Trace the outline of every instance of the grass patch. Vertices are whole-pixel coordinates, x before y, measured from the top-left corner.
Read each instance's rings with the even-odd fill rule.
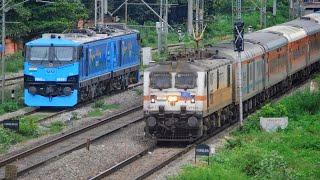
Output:
[[[8,73],[16,73],[22,70],[23,70],[24,60],[23,61],[22,51],[17,51],[17,52],[7,57],[6,58],[6,67],[5,72]],[[2,71],[0,67],[0,69],[0,74]],[[2,59],[1,60],[2,62]]]
[[[143,94],[143,90],[139,89],[133,89],[133,91],[135,91],[138,96],[141,96]]]
[[[94,105],[92,107],[95,109],[107,110],[112,109],[116,109],[120,107],[120,104],[104,104],[104,101],[103,100],[99,100],[97,101],[96,101]]]
[[[320,102],[320,92],[312,93],[308,91],[298,92],[291,96],[283,98],[281,101],[273,104],[268,104],[258,111],[246,119],[243,130],[236,130],[227,141],[224,148],[218,151],[216,155],[210,158],[210,166],[199,167],[197,166],[188,166],[184,168],[182,174],[172,179],[244,179],[319,179],[320,175],[319,166],[320,168]],[[287,128],[273,133],[264,132],[260,127],[259,121],[259,117],[283,117],[285,116],[289,117],[289,124]]]
[[[99,109],[94,109],[88,112],[88,117],[98,117],[103,115],[103,112]]]
[[[62,131],[63,129],[64,123],[60,121],[56,121],[58,122],[52,122],[49,127],[51,133],[57,133]]]
[[[37,121],[43,117],[39,116],[29,116],[20,119],[20,126],[19,131],[12,131],[2,128],[0,128],[0,153],[5,153],[5,152],[10,146],[26,140],[35,138],[40,136],[44,134],[44,132],[40,131]]]
[[[15,90],[15,99],[12,100],[11,97],[11,89],[5,89],[5,99],[4,103],[1,103],[1,96],[0,99],[0,115],[7,113],[16,111],[24,107],[23,87],[23,84],[19,84],[14,88]]]
[[[93,110],[90,110],[88,113],[88,117],[96,117],[101,116],[105,113],[102,112],[106,110],[116,109],[120,107],[120,104],[104,104],[104,101],[103,100],[99,100],[95,102],[93,106],[92,105]]]

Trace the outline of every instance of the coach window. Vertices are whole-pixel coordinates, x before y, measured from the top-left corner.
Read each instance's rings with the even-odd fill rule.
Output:
[[[231,82],[231,78],[230,80],[231,77],[230,70],[230,65],[228,65],[227,68],[227,87],[230,87]]]

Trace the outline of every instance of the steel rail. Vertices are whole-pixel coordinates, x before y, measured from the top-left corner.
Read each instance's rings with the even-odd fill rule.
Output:
[[[98,97],[97,97],[92,100],[84,102],[79,104],[74,107],[67,109],[65,109],[61,111],[43,118],[38,120],[38,122],[42,122],[57,116],[64,113],[76,110],[77,109],[84,107],[84,106],[94,102],[96,100],[102,97],[107,95],[103,95]],[[20,119],[22,117],[32,115],[38,112],[41,112],[42,110],[41,108],[37,108],[37,109],[24,113],[23,114],[12,117],[6,119],[0,120],[0,125],[4,123],[2,122],[6,120],[16,119]],[[142,85],[142,83],[135,83],[137,84],[130,85],[127,89],[121,90],[115,92],[113,92],[118,94],[126,91],[127,90],[134,89],[132,88],[138,87]]]
[[[183,155],[191,151],[196,145],[204,142],[209,139],[213,137],[217,134],[223,131],[227,128],[233,125],[235,122],[231,123],[229,123],[216,130],[204,137],[200,139],[194,143],[188,146],[179,152],[175,154],[169,158],[153,168],[144,173],[135,179],[136,180],[141,180],[146,178],[158,171],[164,167],[177,159]]]
[[[110,175],[118,170],[119,170],[124,167],[130,164],[144,156],[149,152],[154,150],[156,147],[157,146],[152,146],[148,148],[128,158],[117,164],[102,172],[101,172],[97,175],[89,179],[92,180],[96,180],[101,179],[109,175]]]
[[[153,168],[149,170],[137,178],[135,179],[144,179],[148,177],[154,173],[183,155],[187,153],[195,147],[195,145],[203,142],[229,127],[230,126],[235,123],[234,121],[234,123],[230,123],[225,125],[209,134],[209,135],[198,140],[192,144],[188,146],[179,152],[175,154],[160,164]],[[96,180],[104,178],[110,175],[124,167],[131,164],[145,156],[148,155],[148,152],[152,151],[157,148],[156,146],[152,146],[134,155],[104,171],[95,176],[90,178],[90,180]]]
[[[23,74],[22,76],[18,76],[10,78],[5,79],[6,83],[8,81],[10,81],[16,80],[24,78]],[[1,78],[0,81],[1,82],[2,82]]]
[[[97,119],[100,120],[100,121],[76,131],[69,133],[57,138],[45,143],[28,150],[8,158],[0,162],[0,168],[1,168],[8,164],[16,161],[20,159],[25,158],[30,155],[37,153],[37,152],[53,146],[61,142],[63,142],[71,138],[82,134],[96,128],[100,127],[100,126],[113,121],[120,118],[127,116],[127,115],[142,109],[142,105],[139,106],[135,107],[125,111],[125,112],[120,113],[108,118],[102,119]],[[93,139],[90,141],[95,141],[105,136],[115,132],[131,124],[139,122],[143,120],[143,118],[139,118],[139,119],[133,121],[111,131]],[[45,161],[32,166],[27,168],[23,170],[19,170],[18,175],[19,176],[24,173],[39,166],[49,160],[56,157],[57,156],[54,156]],[[79,145],[64,152],[60,154],[60,155],[69,153],[73,151],[81,148],[85,146],[87,142],[84,142]]]

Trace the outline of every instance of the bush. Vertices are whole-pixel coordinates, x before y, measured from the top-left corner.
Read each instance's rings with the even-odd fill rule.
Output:
[[[64,124],[63,122],[59,121],[55,122],[52,122],[49,128],[50,128],[50,132],[53,133],[61,132],[63,128]]]
[[[9,100],[11,101],[6,101],[5,103],[1,104],[1,108],[6,112],[13,112],[18,110],[19,108],[18,103],[15,101]]]
[[[102,108],[104,104],[104,101],[100,100],[96,101],[93,107],[94,108]]]
[[[24,60],[23,61],[22,51],[19,51],[17,52],[12,55],[7,57],[6,60],[6,72],[9,72],[16,73],[22,70],[23,70],[23,66]]]
[[[32,137],[36,137],[40,134],[38,130],[39,130],[38,127],[38,123],[34,120],[20,120],[20,125],[19,134],[24,135],[22,136]]]
[[[320,161],[320,153],[319,155],[320,145],[319,133],[320,125],[320,92],[311,93],[308,91],[296,93],[288,97],[284,98],[279,102],[272,104],[268,104],[247,118],[244,124],[243,131],[238,130],[233,133],[231,137],[226,139],[225,148],[221,150],[214,156],[210,158],[211,165],[206,167],[196,166],[190,166],[184,169],[182,174],[174,179],[257,179],[319,179],[320,173],[318,166]],[[283,117],[285,116],[289,117],[289,123],[287,128],[273,133],[268,133],[260,130],[259,117]]]

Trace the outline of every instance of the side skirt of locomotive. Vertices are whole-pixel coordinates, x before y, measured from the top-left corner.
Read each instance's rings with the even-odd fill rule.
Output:
[[[98,97],[102,95],[109,94],[114,91],[122,89],[127,89],[127,88],[130,84],[134,84],[138,82],[139,80],[139,66],[138,65],[132,67],[121,70],[120,70],[96,77],[80,82],[80,86],[79,101],[82,102]]]

